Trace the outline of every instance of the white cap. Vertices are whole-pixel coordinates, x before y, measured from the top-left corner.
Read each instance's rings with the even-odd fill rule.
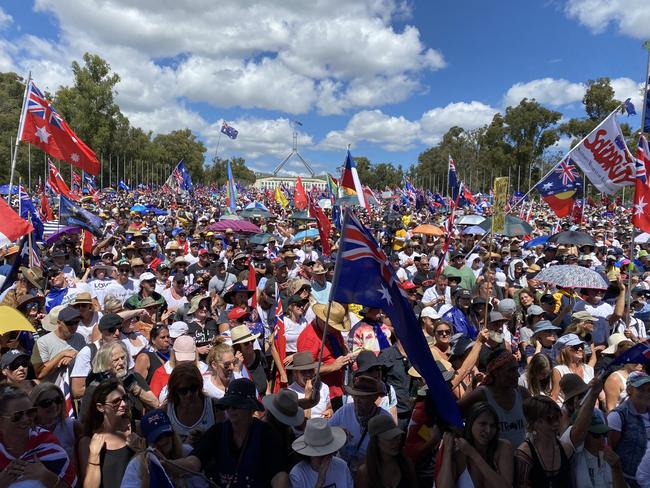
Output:
[[[156,277],[153,273],[149,272],[143,272],[140,277],[140,281],[144,281],[155,280],[156,278]]]
[[[175,339],[185,334],[187,334],[188,330],[188,324],[182,321],[173,322],[169,328],[169,334],[170,338]]]
[[[433,320],[439,320],[442,316],[432,307],[426,307],[420,312],[420,317],[427,317]]]

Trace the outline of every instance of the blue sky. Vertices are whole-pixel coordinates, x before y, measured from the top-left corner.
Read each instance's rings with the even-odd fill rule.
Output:
[[[408,167],[416,161],[419,153],[437,142],[452,124],[474,129],[490,121],[494,113],[524,97],[534,98],[569,117],[582,114],[580,102],[586,80],[603,76],[612,77],[618,98],[632,97],[641,110],[639,87],[647,61],[641,40],[650,37],[650,3],[645,0],[466,1],[328,0],[301,2],[270,0],[265,2],[241,1],[225,5],[207,0],[136,2],[125,0],[6,0],[0,3],[0,71],[14,70],[24,74],[31,69],[38,85],[51,91],[72,81],[70,63],[89,50],[107,59],[122,78],[116,99],[133,124],[158,133],[190,126],[214,155],[222,119],[241,131],[237,141],[220,138],[219,156],[243,156],[253,169],[270,171],[288,154],[291,144],[290,120],[299,120],[299,151],[319,172],[332,171],[343,161],[347,145],[351,143],[353,155],[364,155],[374,162],[391,162]],[[289,172],[305,172],[297,162],[288,166]],[[628,120],[634,128],[640,123],[638,117]]]

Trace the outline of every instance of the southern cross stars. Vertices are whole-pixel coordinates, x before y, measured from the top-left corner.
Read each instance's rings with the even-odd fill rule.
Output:
[[[377,290],[381,295],[382,300],[384,300],[389,304],[387,305],[392,305],[392,299],[387,288],[382,285]]]

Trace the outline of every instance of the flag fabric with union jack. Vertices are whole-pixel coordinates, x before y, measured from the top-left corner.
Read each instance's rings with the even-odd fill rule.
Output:
[[[449,424],[462,426],[460,413],[450,389],[436,365],[418,321],[403,291],[398,285],[398,281],[386,255],[381,249],[371,234],[357,219],[348,208],[345,213],[334,282],[329,299],[344,303],[354,303],[381,309],[389,316],[397,334],[412,364],[425,380],[438,415]]]
[[[221,128],[221,133],[222,133],[226,135],[231,139],[235,140],[237,138],[238,134],[238,130],[237,130],[233,127],[229,125],[224,121]]]
[[[536,187],[544,201],[548,204],[558,217],[565,217],[571,214],[572,210],[576,203],[575,198],[577,192],[582,189],[582,182],[578,170],[571,159],[567,158],[559,163],[547,176],[538,183]]]

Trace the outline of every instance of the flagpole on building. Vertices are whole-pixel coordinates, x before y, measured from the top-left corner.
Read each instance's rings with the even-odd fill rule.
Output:
[[[7,201],[10,205],[15,171],[15,167],[21,135],[24,127],[24,122],[27,103],[26,102],[31,80],[31,71],[30,71],[26,82],[22,104],[17,136],[15,141],[15,145],[11,159],[10,181],[8,191]]]

